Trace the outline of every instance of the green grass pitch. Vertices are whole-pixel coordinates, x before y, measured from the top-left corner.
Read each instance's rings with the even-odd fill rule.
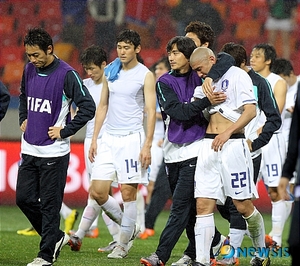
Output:
[[[142,256],[147,256],[154,252],[158,243],[160,234],[167,220],[169,212],[164,210],[158,218],[155,228],[156,232],[155,236],[144,240],[136,239],[133,246],[128,255],[125,259],[116,260],[107,258],[107,254],[97,252],[98,247],[107,245],[112,240],[101,217],[99,219],[99,224],[100,234],[98,238],[94,239],[84,238],[80,252],[72,252],[69,246],[65,246],[62,250],[57,262],[53,265],[60,266],[114,266],[118,265],[131,266],[136,266],[140,265],[139,261]],[[23,266],[32,261],[37,255],[39,247],[39,236],[20,236],[15,232],[19,229],[23,229],[29,226],[29,222],[18,208],[14,206],[0,206],[0,265],[7,266]],[[170,265],[181,257],[187,243],[187,239],[184,232],[173,251],[170,259],[166,265]],[[215,216],[215,221],[218,228],[222,234],[228,235],[228,223],[216,211]],[[271,258],[271,266],[286,266],[291,264],[290,258]],[[287,247],[287,240],[290,223],[290,218],[286,224],[283,236],[283,247]],[[271,225],[270,214],[263,214],[265,222],[266,232],[270,231]],[[251,241],[248,237],[244,237],[243,247],[248,247],[252,246]],[[240,265],[249,265],[250,258],[240,258]],[[80,216],[75,225],[76,230],[82,213],[82,208],[77,208],[80,212]],[[64,228],[62,220],[61,228]]]

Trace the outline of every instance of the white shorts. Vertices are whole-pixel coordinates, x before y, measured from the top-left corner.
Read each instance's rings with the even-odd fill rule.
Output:
[[[111,135],[104,131],[97,154],[92,171],[92,180],[110,180],[122,184],[141,184],[148,185],[148,169],[142,169],[139,159],[140,152],[145,140],[144,132],[139,132],[123,136],[119,135]]]
[[[293,26],[292,21],[291,19],[277,19],[272,17],[268,17],[265,24],[265,29],[268,30],[276,30],[287,31],[291,31],[293,30]]]
[[[262,148],[262,157],[261,166],[260,170],[262,178],[265,184],[269,187],[276,187],[279,185],[279,181],[281,177],[282,171],[282,167],[286,157],[286,146],[285,148],[286,143],[284,137],[282,133],[275,133],[271,138],[268,144]]]
[[[88,157],[89,153],[89,151],[92,139],[90,138],[85,138],[84,141],[84,156],[86,171],[89,178],[90,180],[91,178],[92,172],[92,168],[94,163],[91,163],[91,162]],[[97,152],[98,154],[99,150],[101,139],[97,139]]]
[[[213,139],[204,137],[200,142],[200,146],[195,175],[195,198],[201,197],[206,198],[216,199],[218,204],[224,204],[227,196],[229,196],[234,199],[241,200],[245,199],[258,198],[257,190],[253,180],[253,166],[250,152],[245,139],[244,138],[230,139],[224,144],[221,151],[215,152],[211,147]]]
[[[157,145],[160,139],[154,139],[152,143],[151,152],[151,162],[150,169],[149,180],[155,182],[160,168],[162,164],[163,158],[163,148]]]

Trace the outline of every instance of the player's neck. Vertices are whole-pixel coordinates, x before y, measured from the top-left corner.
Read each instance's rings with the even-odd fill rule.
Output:
[[[267,68],[265,68],[258,72],[260,75],[266,78],[268,75],[269,77],[270,72],[271,73],[270,69],[266,67]]]
[[[130,62],[122,63],[122,69],[125,71],[129,70],[133,68],[139,63],[137,59],[138,58],[135,58],[129,61]]]
[[[103,79],[103,76],[100,76],[102,77],[96,80],[94,80],[94,84],[97,85],[101,84]]]

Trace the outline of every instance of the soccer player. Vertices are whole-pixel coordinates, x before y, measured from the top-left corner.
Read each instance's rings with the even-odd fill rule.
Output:
[[[247,66],[247,54],[245,49],[242,45],[231,42],[224,44],[221,50],[222,51],[227,53],[234,57],[236,63],[235,66],[239,67],[247,72],[251,79],[253,84],[254,95],[256,96],[257,104],[256,109],[257,115],[248,124],[245,128],[245,135],[251,154],[253,165],[255,184],[257,180],[261,162],[261,148],[268,143],[274,132],[280,128],[281,124],[281,117],[271,88],[266,79],[255,72]],[[245,220],[237,210],[230,197],[227,197],[225,205],[217,205],[217,207],[222,216],[230,222],[230,245],[234,247],[237,252],[237,247],[241,246],[247,228]],[[225,258],[219,261],[218,264],[223,265],[237,264],[238,259],[236,255],[231,258]],[[258,122],[262,113],[265,113],[266,121],[262,128],[261,132],[258,136],[257,131],[259,128]]]
[[[276,52],[274,47],[270,44],[262,43],[254,46],[250,56],[250,64],[254,71],[255,71],[267,79],[271,86],[280,112],[282,121],[281,127],[273,135],[268,144],[263,147],[262,150],[261,174],[265,184],[268,188],[268,192],[272,203],[272,229],[267,238],[271,237],[274,242],[272,245],[281,247],[282,241],[282,234],[284,227],[284,225],[290,213],[292,205],[292,202],[281,199],[277,191],[277,187],[281,176],[282,168],[283,163],[286,157],[286,144],[282,130],[283,128],[285,114],[287,113],[285,106],[287,90],[287,85],[286,81],[276,74],[271,72],[272,67],[276,57]],[[265,123],[265,119],[262,119],[259,124],[261,126]]]
[[[248,229],[252,238],[254,247],[264,247],[264,223],[261,215],[254,206],[251,199],[258,196],[253,180],[253,173],[251,156],[246,141],[244,134],[244,127],[255,117],[256,113],[255,106],[256,102],[253,91],[253,86],[250,78],[247,73],[239,68],[232,66],[213,86],[215,87],[214,92],[223,91],[227,95],[226,102],[205,109],[209,115],[209,123],[206,130],[205,137],[200,142],[200,146],[195,175],[195,197],[197,201],[197,215],[195,228],[196,246],[196,263],[193,265],[210,265],[210,248],[215,229],[213,211],[216,202],[224,204],[227,196],[231,197],[235,205],[248,224]],[[216,58],[213,52],[209,48],[199,47],[191,55],[190,62],[192,69],[196,71],[200,77],[205,77],[211,68],[216,62]],[[268,262],[269,258],[261,258],[257,255],[251,261],[251,265],[261,265]],[[195,92],[196,98],[202,99],[205,95],[200,86]]]
[[[83,82],[88,89],[97,107],[100,101],[103,84],[104,69],[107,64],[107,54],[100,46],[92,45],[84,50],[80,57],[80,60],[83,67],[88,76]],[[95,238],[99,235],[98,228],[98,218],[101,210],[97,208],[97,215],[94,221],[91,223],[89,216],[90,209],[97,203],[89,196],[88,201],[80,221],[77,231],[70,234],[72,234],[69,244],[70,242],[71,248],[76,239],[78,244],[85,237]],[[84,151],[86,168],[89,180],[91,179],[93,163],[89,162],[88,156],[94,130],[95,117],[87,122],[86,133],[84,141]],[[102,251],[111,251],[115,246],[117,242],[119,233],[119,225],[112,221],[103,211],[102,216],[113,239],[106,248],[98,248]],[[105,128],[105,122],[98,135],[97,144],[100,145],[101,138]],[[80,250],[80,245],[76,249],[72,248],[75,252]]]
[[[141,49],[139,34],[132,30],[124,30],[117,37],[117,48],[118,58],[106,68],[100,102],[97,108],[93,137],[89,153],[89,158],[94,164],[90,189],[90,195],[97,203],[90,207],[89,220],[95,219],[98,209],[102,208],[108,216],[121,226],[120,236],[118,244],[107,258],[117,259],[126,257],[130,247],[129,242],[137,236],[139,229],[136,225],[137,213],[136,197],[138,184],[148,184],[148,167],[151,162],[151,147],[155,123],[156,107],[155,80],[152,72],[138,61],[138,55]],[[121,188],[124,210],[122,211],[118,203],[109,193],[112,182],[118,182]],[[100,146],[97,150],[97,138],[104,121],[107,113],[106,127],[101,140]],[[147,133],[144,132],[144,110],[147,116]]]
[[[297,92],[298,85],[300,82],[300,75],[297,76],[294,71],[293,67],[290,61],[283,58],[276,58],[272,66],[271,71],[276,74],[283,78],[287,83],[288,87],[287,90],[285,106],[286,111],[285,114],[283,126],[283,132],[286,142],[286,149],[288,146],[289,136],[292,117],[292,114],[294,109]]]

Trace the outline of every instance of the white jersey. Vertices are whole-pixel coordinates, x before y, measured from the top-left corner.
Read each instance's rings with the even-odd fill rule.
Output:
[[[134,132],[143,131],[143,123],[144,101],[144,81],[147,73],[150,72],[148,68],[139,62],[135,67],[126,71],[121,69],[118,79],[113,82],[108,81],[109,95],[109,103],[108,107],[106,131],[111,134],[116,135],[126,135]]]
[[[260,170],[263,179],[265,184],[270,187],[277,187],[281,176],[282,166],[285,160],[286,154],[286,144],[284,138],[282,129],[284,122],[284,118],[286,111],[284,106],[281,116],[282,122],[281,126],[273,135],[270,140],[268,144],[262,147],[262,158]],[[274,87],[278,80],[283,80],[278,74],[270,73],[266,78],[269,82],[272,88],[274,93]],[[265,115],[261,116],[265,119]],[[262,126],[264,125],[264,121],[261,125]]]
[[[256,100],[254,94],[252,81],[248,74],[243,70],[237,67],[233,66],[216,82],[211,85],[216,88],[213,90],[216,92],[223,92],[227,95],[226,101],[220,104],[209,106],[206,110],[209,114],[213,114],[217,112],[229,120],[233,122],[237,121],[241,115],[243,111],[243,105],[252,103],[256,104]],[[194,97],[199,98],[205,97],[201,86],[195,88]],[[236,73],[237,71],[240,72],[238,76]]]
[[[295,104],[296,97],[298,85],[300,82],[300,74],[297,78],[297,81],[292,86],[288,87],[287,93],[286,96],[285,109],[287,109],[293,107]],[[288,142],[290,129],[292,117],[292,113],[288,111],[285,112],[284,121],[283,128],[282,128],[285,139],[288,144]]]
[[[253,179],[253,167],[250,152],[245,139],[240,137],[235,138],[233,134],[220,151],[216,152],[211,148],[214,136],[211,138],[207,135],[200,141],[200,145],[195,175],[195,198],[199,197],[216,199],[218,204],[225,204],[227,196],[240,200],[251,198],[257,198],[258,194]],[[224,117],[232,122],[236,122],[242,114],[244,105],[249,104],[257,104],[253,90],[253,84],[249,75],[243,70],[233,65],[217,82],[212,85],[216,91],[225,93],[227,97],[223,103],[206,108],[209,114],[219,113]]]
[[[270,84],[273,91],[274,93],[274,87],[278,80],[283,80],[280,76],[274,73],[270,73],[266,78]],[[282,132],[284,122],[284,118],[286,113],[285,107],[284,107],[282,112],[281,115],[282,122],[281,127],[274,133]],[[264,114],[262,114],[261,117],[260,124],[259,124],[261,128],[265,123],[266,119],[266,118]]]
[[[88,78],[83,80],[84,85],[86,86],[93,99],[97,108],[98,104],[99,105],[103,84],[102,83],[98,84],[94,84],[96,83],[90,78]],[[87,124],[86,129],[86,133],[85,137],[88,138],[92,138],[94,129],[95,117],[94,118],[88,121]],[[102,126],[98,136],[98,138],[101,138],[105,128],[105,120]]]

